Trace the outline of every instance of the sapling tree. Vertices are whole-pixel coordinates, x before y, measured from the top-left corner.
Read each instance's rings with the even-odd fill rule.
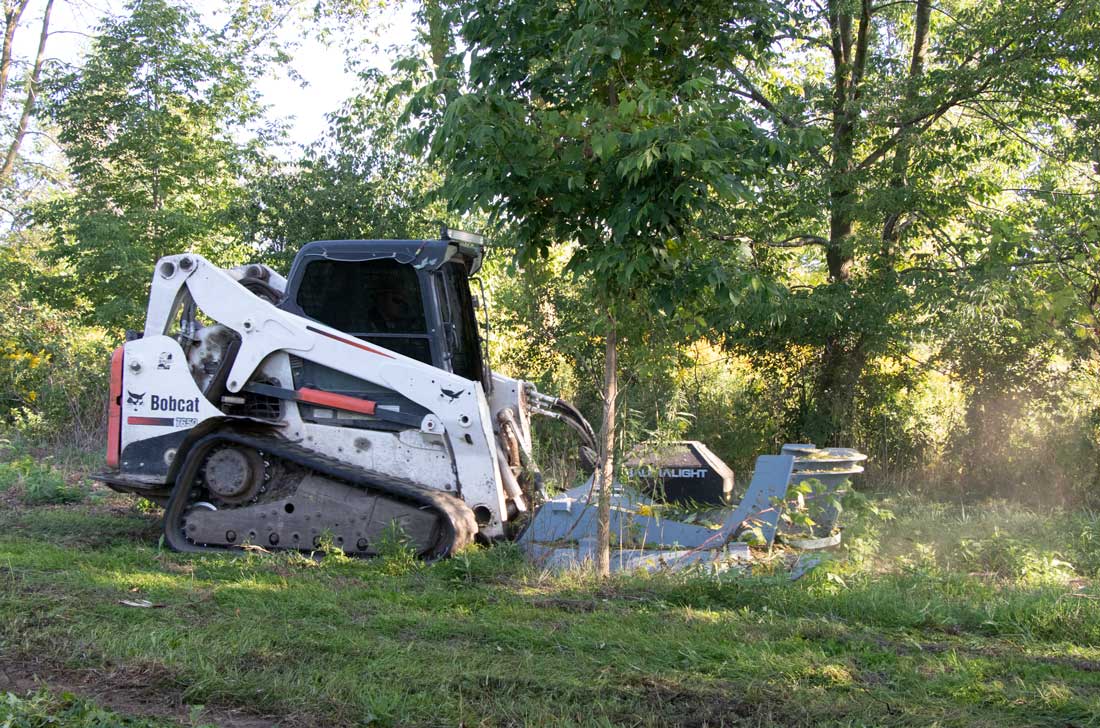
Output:
[[[521,262],[547,253],[553,246],[570,246],[570,269],[585,273],[594,284],[592,305],[603,313],[603,413],[599,446],[599,573],[609,574],[609,502],[614,463],[619,346],[639,339],[644,323],[624,328],[626,320],[645,321],[638,311],[675,307],[679,279],[697,271],[695,221],[720,198],[745,196],[755,178],[766,172],[780,155],[780,147],[744,112],[743,99],[727,91],[726,76],[733,63],[766,55],[777,19],[773,8],[762,2],[656,2],[648,0],[618,0],[564,4],[540,1],[455,0],[432,5],[432,60],[437,72],[408,105],[408,119],[418,130],[421,147],[446,170],[442,193],[454,209],[483,211],[510,236]],[[450,35],[455,41],[444,57],[438,41]],[[451,33],[441,33],[439,22],[446,22]],[[426,63],[410,58],[406,66]]]

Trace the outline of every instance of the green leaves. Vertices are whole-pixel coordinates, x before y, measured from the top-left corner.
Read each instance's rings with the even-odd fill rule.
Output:
[[[194,13],[166,0],[135,0],[127,6],[127,16],[106,19],[82,68],[56,79],[47,107],[59,129],[58,138],[68,159],[75,189],[40,208],[37,220],[51,227],[57,240],[51,255],[69,263],[99,322],[115,326],[135,326],[143,310],[150,271],[157,257],[191,249],[224,263],[238,263],[245,253],[233,228],[235,210],[242,206],[240,178],[260,150],[240,140],[259,113],[245,59],[235,46],[203,26]]]
[[[457,0],[446,5],[459,20],[456,30],[470,67],[460,94],[441,105],[426,85],[408,106],[409,116],[430,130],[429,154],[448,169],[442,193],[458,210],[484,209],[495,220],[507,223],[523,256],[566,241],[578,242],[570,267],[595,273],[613,291],[636,289],[676,274],[681,257],[690,255],[695,222],[726,193],[741,194],[772,151],[757,142],[767,135],[741,112],[741,100],[715,85],[715,75],[731,61],[733,51],[750,56],[764,52],[759,37],[728,22],[739,11],[721,3],[693,4],[690,24],[679,6],[635,0],[607,3],[581,3],[570,8],[539,1],[500,3],[483,0]]]
[[[409,138],[417,132],[399,125],[398,120],[407,98],[406,90],[424,79],[422,67],[405,65],[404,70],[388,76],[377,73],[365,74],[362,89],[330,117],[331,129],[294,162],[277,166],[252,184],[253,204],[247,224],[269,262],[286,267],[304,241],[347,238],[355,236],[402,239],[434,236],[438,231],[438,221],[448,218],[444,205],[432,198],[440,181],[439,172],[408,152]],[[482,130],[474,129],[468,132],[475,141],[481,137]]]

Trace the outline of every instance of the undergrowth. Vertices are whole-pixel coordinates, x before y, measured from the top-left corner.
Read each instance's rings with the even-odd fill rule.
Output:
[[[0,492],[14,491],[25,504],[32,505],[80,503],[88,494],[88,489],[82,480],[76,485],[67,483],[65,473],[49,464],[37,462],[27,455],[20,458],[0,463]]]
[[[8,728],[167,728],[172,724],[146,719],[129,717],[101,708],[89,700],[85,700],[66,692],[55,694],[44,689],[26,697],[20,697],[14,694],[0,692],[0,726]]]

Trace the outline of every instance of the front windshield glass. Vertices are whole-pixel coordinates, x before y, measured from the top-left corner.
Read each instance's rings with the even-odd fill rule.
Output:
[[[351,262],[326,260],[314,261],[308,264],[298,291],[297,302],[307,316],[345,332],[361,336],[368,334],[427,334],[419,281],[414,268],[390,259]]]

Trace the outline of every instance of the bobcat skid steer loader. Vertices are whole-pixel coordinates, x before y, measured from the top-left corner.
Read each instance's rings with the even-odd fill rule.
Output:
[[[470,283],[482,260],[481,236],[445,230],[437,241],[316,241],[301,248],[286,279],[262,264],[223,270],[196,254],[169,255],[156,264],[143,334],[131,336],[112,356],[107,472],[96,476],[116,490],[138,494],[164,505],[166,543],[181,551],[232,549],[251,544],[266,548],[313,549],[326,537],[350,555],[371,555],[383,534],[396,523],[424,558],[441,557],[473,541],[514,536],[516,518],[530,508],[541,482],[530,464],[530,414],[538,410],[571,424],[590,447],[594,441],[591,427],[570,404],[540,394],[523,382],[491,373],[485,364]]]
[[[539,393],[530,383],[492,373],[486,365],[471,285],[483,259],[481,236],[445,229],[437,240],[350,240],[309,242],[298,252],[286,279],[263,264],[223,270],[197,254],[169,255],[156,263],[143,333],[132,333],[111,358],[107,472],[94,476],[116,490],[136,494],[164,505],[164,539],[175,550],[195,552],[246,548],[314,550],[326,539],[352,556],[370,556],[397,529],[424,559],[441,558],[473,542],[515,538],[534,557],[554,552],[563,564],[581,558],[596,529],[591,483],[548,500],[532,458],[531,415],[545,415],[565,423],[580,436],[582,460],[594,467],[596,435],[584,417],[568,402]],[[642,531],[646,558],[655,550],[689,546],[692,560],[729,553],[729,543],[784,495],[794,459],[783,454],[764,478],[763,464],[722,532],[653,517],[617,484],[612,519],[617,530]],[[728,505],[733,473],[702,461],[689,468],[678,460],[658,468],[703,479],[712,465],[720,473],[714,495]]]

